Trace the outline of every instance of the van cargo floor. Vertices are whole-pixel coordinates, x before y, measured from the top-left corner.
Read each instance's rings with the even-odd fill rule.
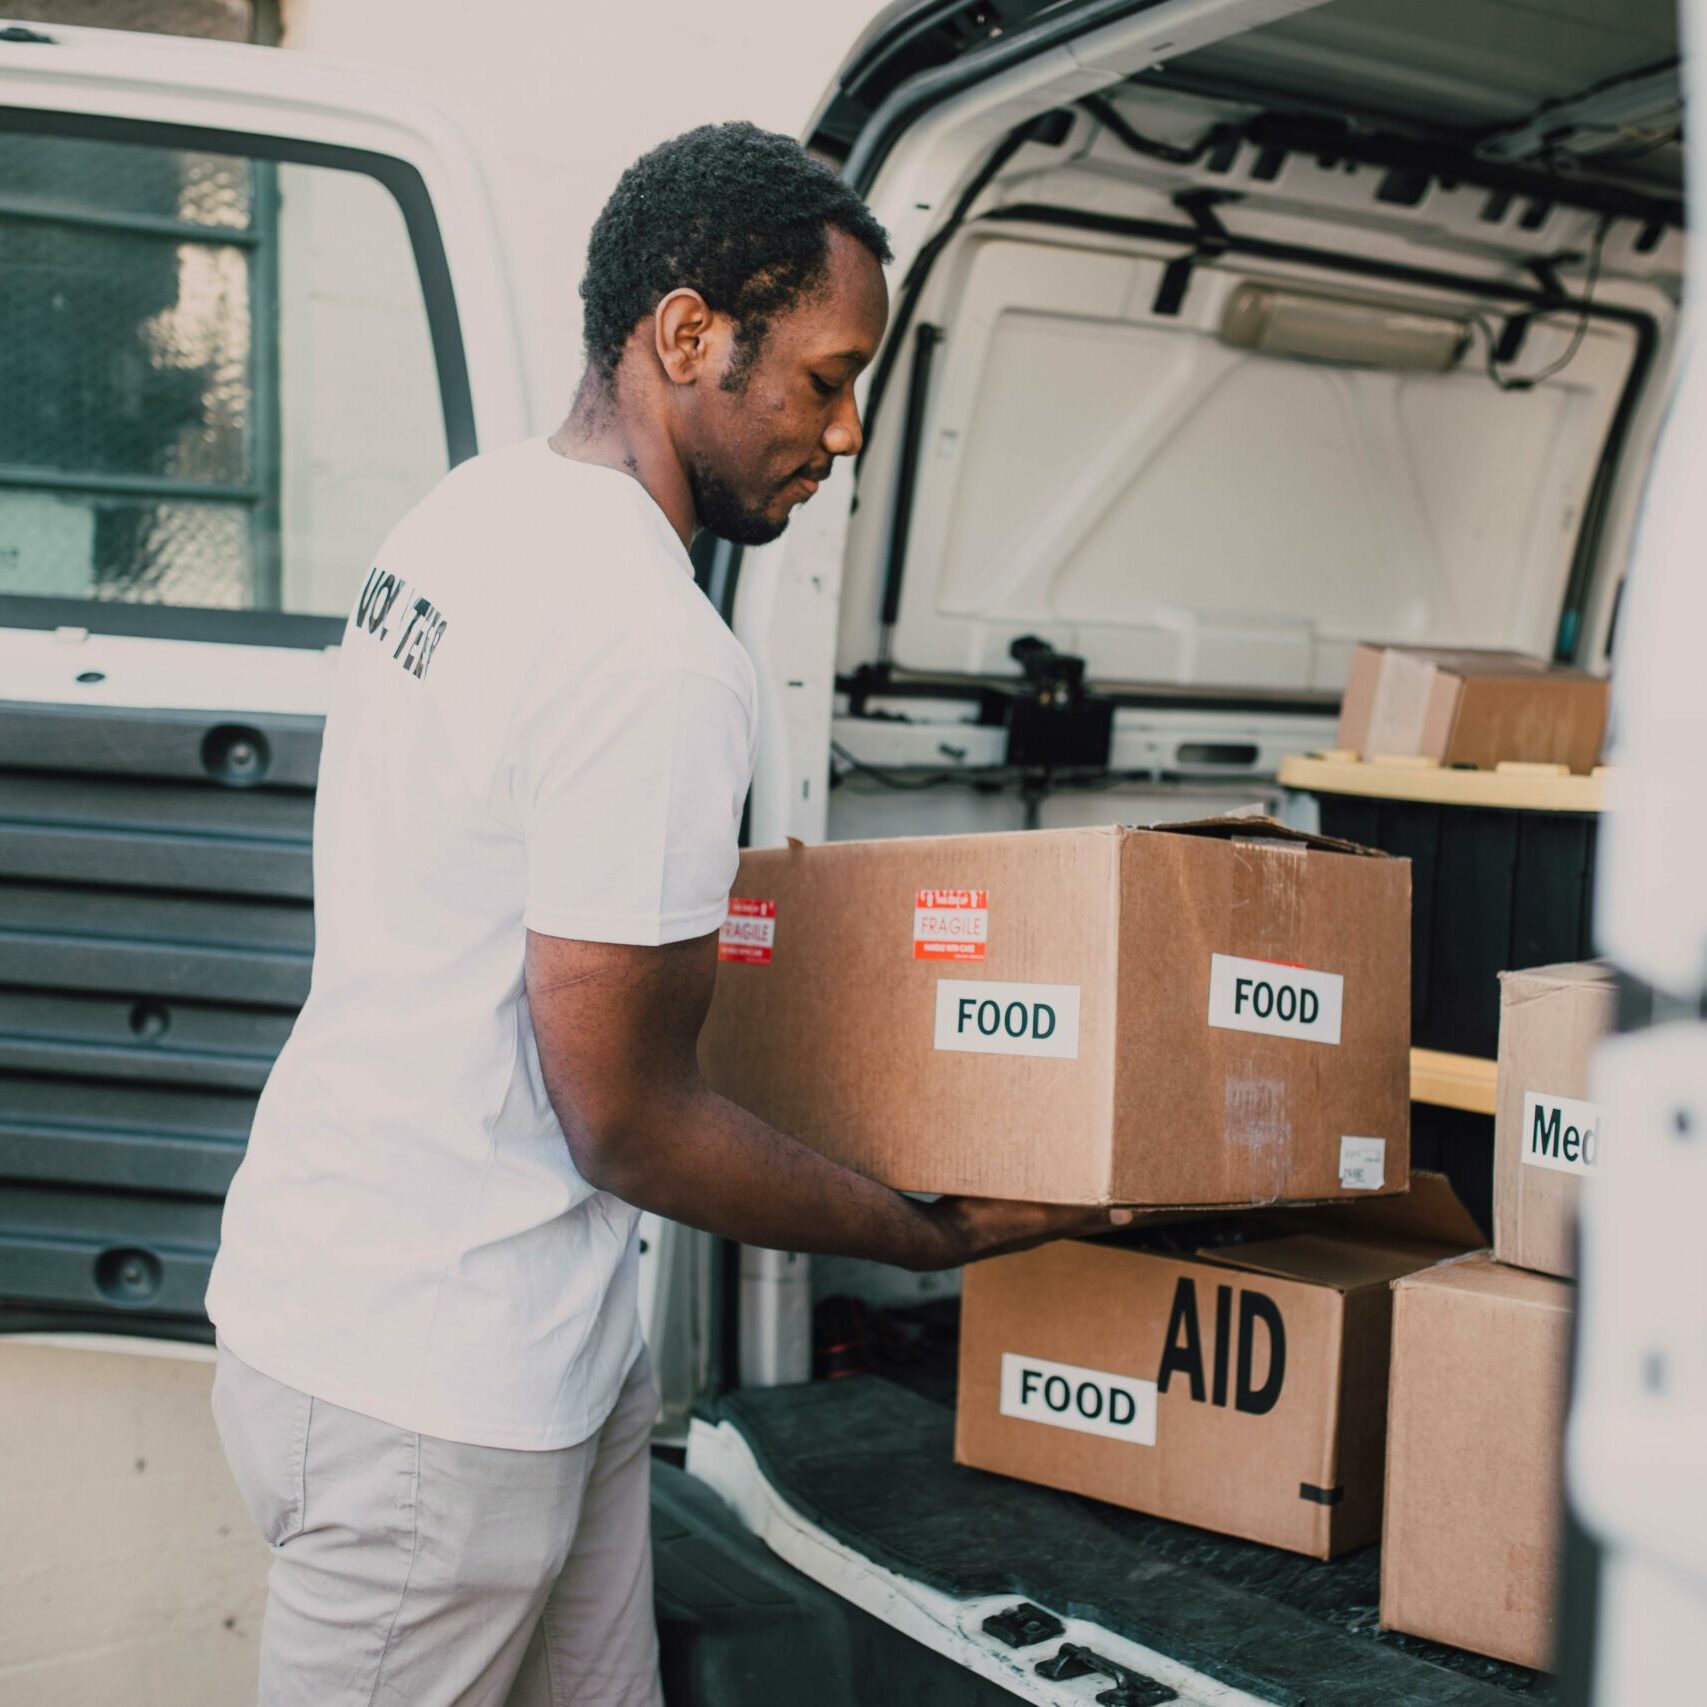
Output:
[[[1378,1550],[1374,1547],[1325,1563],[953,1465],[952,1382],[940,1368],[907,1370],[901,1380],[874,1374],[729,1395],[711,1420],[738,1435],[774,1495],[858,1559],[956,1600],[1003,1595],[1100,1627],[1265,1702],[1292,1707],[1512,1707],[1513,1697],[1540,1703],[1557,1699],[1551,1678],[1377,1628]],[[1056,1653],[1053,1641],[1025,1653],[1027,1663]]]

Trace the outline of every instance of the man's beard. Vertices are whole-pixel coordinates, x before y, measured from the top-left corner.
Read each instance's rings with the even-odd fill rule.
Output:
[[[694,458],[688,466],[688,481],[699,525],[732,544],[744,546],[764,545],[779,537],[789,523],[787,512],[778,520],[762,510],[743,505],[727,482],[711,468],[704,458]]]

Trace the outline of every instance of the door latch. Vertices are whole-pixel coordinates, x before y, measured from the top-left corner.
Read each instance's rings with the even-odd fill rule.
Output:
[[[1098,1672],[1111,1679],[1114,1686],[1094,1697],[1100,1707],[1157,1707],[1179,1699],[1177,1691],[1153,1678],[1130,1670],[1080,1645],[1064,1643],[1055,1655],[1038,1663],[1034,1670],[1050,1681],[1064,1681]]]

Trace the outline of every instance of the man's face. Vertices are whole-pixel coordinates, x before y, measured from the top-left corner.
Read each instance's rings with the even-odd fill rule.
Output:
[[[728,337],[718,375],[697,386],[678,442],[684,452],[697,518],[704,528],[739,545],[767,544],[784,530],[794,507],[812,496],[836,457],[855,454],[863,442],[853,383],[875,353],[887,319],[887,293],[880,265],[864,244],[832,229],[825,275],[818,288],[772,317],[756,351]]]

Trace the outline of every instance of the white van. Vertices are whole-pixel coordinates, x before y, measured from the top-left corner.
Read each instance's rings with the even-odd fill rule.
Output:
[[[1252,800],[1307,818],[1276,780],[1285,759],[1329,746],[1352,645],[1366,639],[1515,648],[1605,670],[1655,442],[1678,387],[1684,245],[1680,68],[1671,6],[1630,0],[896,0],[853,46],[806,137],[868,200],[895,242],[891,329],[865,387],[866,447],[769,548],[695,547],[702,585],[752,652],[763,687],[750,843],[1189,817]],[[200,1298],[256,1093],[306,991],[312,935],[308,829],[329,660],[376,537],[453,462],[555,424],[532,406],[514,293],[478,158],[452,122],[419,97],[288,54],[21,24],[0,29],[0,1292],[3,1328],[207,1338]],[[1373,1554],[1324,1566],[954,1468],[950,1456],[954,1280],[748,1250],[649,1223],[645,1305],[679,1468],[659,1467],[656,1539],[668,1673],[674,1702],[902,1701],[1494,1706],[1544,1686],[1514,1668],[1376,1630]],[[1599,1539],[1572,1542],[1564,1665],[1607,1701],[1684,1699],[1626,1688],[1672,1641],[1704,1647],[1700,1539],[1707,1475],[1686,1424],[1707,1405],[1699,1303],[1613,1205],[1595,1253],[1642,1248],[1655,1294],[1692,1299],[1693,1329],[1588,1267],[1589,1385],[1579,1392],[1574,1486]],[[1666,860],[1699,828],[1663,781],[1701,719],[1676,660],[1691,607],[1650,598],[1619,639],[1669,664],[1619,705],[1636,802],[1605,870],[1603,940],[1676,1018],[1643,1083],[1697,1078],[1704,900]],[[1011,708],[1062,687],[1114,707],[1100,746],[1014,750]],[[815,1303],[899,1347],[882,1381],[811,1380]],[[1639,1340],[1674,1409],[1630,1433],[1617,1346]],[[1695,479],[1682,464],[1656,499],[1654,588],[1666,582]],[[1669,1501],[1631,1468],[1630,1439],[1671,1472]],[[1630,1510],[1664,1528],[1658,1575],[1634,1575],[1650,1539]],[[1685,1218],[1703,1182],[1681,1175],[1659,1195]],[[1683,1089],[1654,1116],[1689,1130]]]

